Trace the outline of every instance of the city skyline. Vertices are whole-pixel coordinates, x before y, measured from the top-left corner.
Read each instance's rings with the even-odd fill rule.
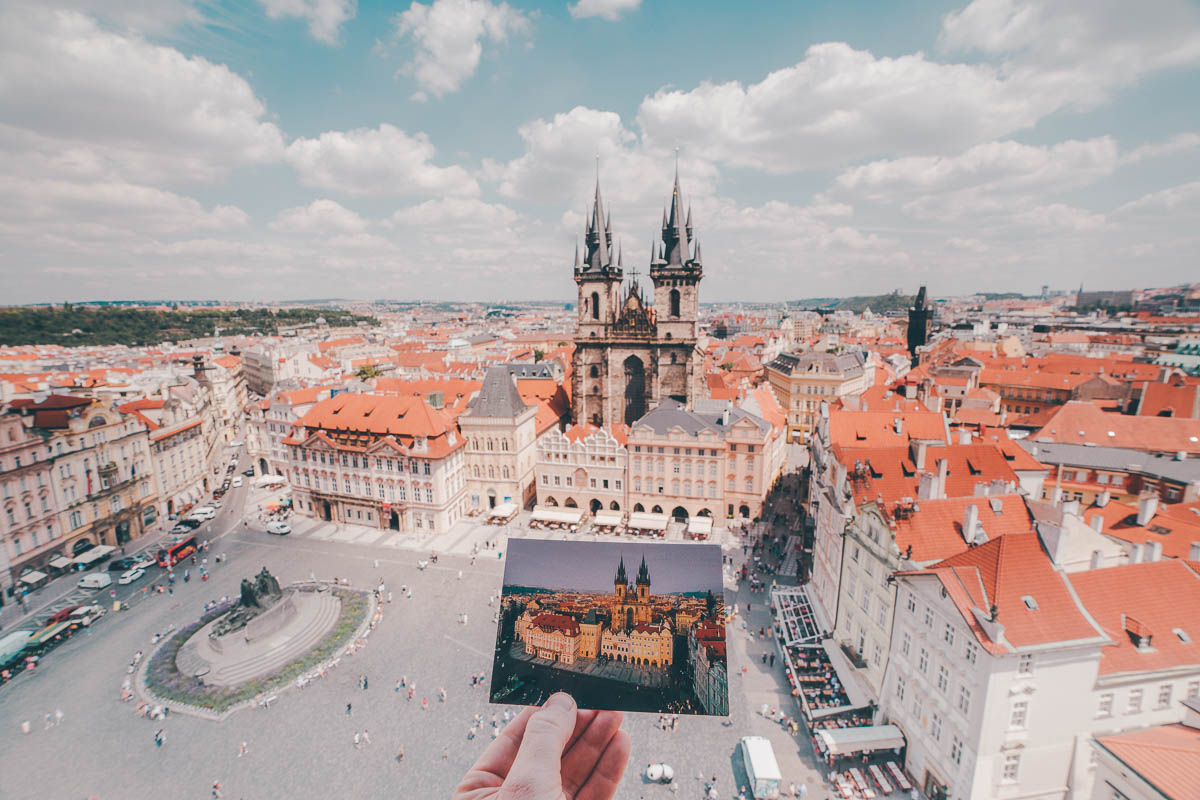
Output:
[[[651,594],[658,595],[711,591],[719,596],[721,592],[720,552],[717,546],[658,543],[639,545],[629,543],[564,541],[547,539],[516,539],[510,541],[504,577],[504,586],[519,586],[612,594],[617,565],[624,557],[626,572],[632,584],[644,556],[651,579]]]
[[[5,199],[0,234],[7,301],[17,303],[124,298],[286,300],[327,295],[331,277],[348,297],[477,300],[520,292],[531,299],[571,302],[571,257],[598,169],[627,268],[643,270],[676,158],[706,259],[706,298],[753,302],[779,297],[839,296],[927,285],[935,296],[1014,289],[1033,295],[1051,273],[1061,288],[1177,284],[1187,279],[1200,243],[1190,224],[1200,207],[1200,162],[1200,9],[1182,0],[1146,4],[949,2],[915,8],[848,3],[831,10],[778,2],[750,16],[719,5],[624,0],[536,3],[447,0],[402,5],[334,0],[301,4],[172,0],[151,5],[137,2],[11,3],[0,14]]]

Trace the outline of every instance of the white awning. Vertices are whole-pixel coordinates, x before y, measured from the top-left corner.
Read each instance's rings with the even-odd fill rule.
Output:
[[[690,534],[696,534],[707,535],[711,533],[713,525],[713,521],[711,517],[703,516],[696,516],[689,519],[687,532]]]
[[[267,486],[286,483],[286,477],[279,475],[262,475],[255,480],[254,485],[259,488]]]
[[[37,571],[32,571],[22,576],[20,580],[27,583],[32,584],[36,583],[49,577],[44,573]]]
[[[600,509],[593,516],[594,523],[598,525],[615,526],[621,524],[623,516],[621,511],[606,510]]]
[[[100,545],[85,552],[75,559],[75,563],[86,565],[93,563],[97,560],[113,552],[116,548],[112,546]]]
[[[903,747],[905,742],[902,732],[894,725],[820,729],[817,732],[828,751],[834,755],[846,755],[858,752],[882,750]]]
[[[60,555],[50,560],[49,565],[50,566],[57,569],[65,569],[70,567],[74,563],[72,560]]]
[[[517,511],[516,505],[511,503],[503,503],[490,510],[489,517],[496,518],[496,517],[507,518]]]
[[[628,527],[649,530],[666,530],[671,518],[664,514],[659,514],[639,512],[635,512],[630,515]]]
[[[541,522],[554,522],[570,524],[579,524],[583,512],[577,508],[536,506],[530,519]]]

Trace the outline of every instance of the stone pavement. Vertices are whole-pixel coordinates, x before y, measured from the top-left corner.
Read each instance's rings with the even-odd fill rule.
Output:
[[[668,670],[634,665],[621,662],[611,661],[604,662],[594,658],[581,657],[570,663],[554,662],[526,653],[522,644],[518,642],[510,647],[510,658],[518,660],[532,662],[549,669],[554,669],[654,688],[662,688],[668,684],[670,675]]]
[[[488,719],[505,708],[487,704],[487,683],[473,688],[470,677],[490,670],[495,637],[488,598],[501,587],[502,563],[485,551],[476,563],[443,548],[440,562],[419,571],[415,562],[428,554],[347,537],[271,536],[259,530],[237,528],[219,542],[229,561],[213,568],[208,583],[176,584],[176,595],[145,595],[130,612],[107,614],[89,634],[75,637],[47,657],[35,673],[0,689],[0,795],[15,799],[57,797],[203,797],[218,778],[227,797],[303,799],[337,797],[446,797],[489,740],[490,724],[474,740],[467,737],[474,713]],[[396,597],[366,647],[307,688],[283,691],[269,709],[245,709],[218,723],[177,714],[160,723],[139,718],[118,696],[133,651],[149,651],[152,634],[197,618],[204,602],[236,594],[240,580],[265,565],[284,582],[309,577],[349,577],[357,586],[372,587],[382,578]],[[722,798],[730,798],[743,777],[736,752],[740,736],[759,733],[772,741],[786,781],[809,781],[811,798],[825,797],[806,746],[754,711],[764,702],[771,706],[790,701],[779,664],[771,670],[758,658],[766,643],[747,636],[736,619],[729,627],[731,718],[681,718],[677,732],[659,731],[654,714],[628,714],[625,723],[634,744],[630,765],[616,796],[623,799],[699,797],[703,778],[715,776]],[[679,794],[643,781],[641,774],[648,762],[671,763],[679,777]],[[750,630],[769,624],[763,596],[731,588],[726,602],[753,603],[747,618]],[[468,527],[451,546],[460,550],[494,526]],[[392,690],[401,675],[416,683],[415,700]],[[44,730],[43,717],[61,707],[64,723]],[[368,729],[372,744],[355,750],[353,734]],[[152,734],[162,727],[165,745],[156,749]],[[392,756],[402,743],[406,758],[399,765]],[[470,626],[456,623],[460,612],[469,612]],[[369,676],[369,690],[357,688],[362,674]],[[449,693],[445,705],[437,700],[440,685]],[[20,734],[22,720],[31,721],[32,733]],[[402,583],[413,589],[412,600],[399,591]],[[248,754],[237,757],[240,742],[247,742]],[[726,551],[740,559],[740,546]]]

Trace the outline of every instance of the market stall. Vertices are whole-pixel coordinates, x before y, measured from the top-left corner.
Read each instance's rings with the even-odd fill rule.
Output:
[[[630,533],[663,537],[671,518],[664,514],[658,514],[642,512],[635,512],[630,515],[627,526]]]
[[[620,511],[606,510],[601,509],[595,512],[593,516],[593,524],[598,533],[619,533],[623,531],[624,514]]]
[[[101,545],[92,548],[77,556],[74,560],[81,568],[86,569],[99,562],[109,557],[116,548],[112,546],[105,545]]]
[[[582,512],[579,508],[535,506],[531,516],[530,529],[544,528],[554,530],[566,529],[576,531],[582,519]]]
[[[505,525],[518,515],[519,509],[517,505],[513,503],[502,503],[491,509],[488,514],[488,524],[501,525]]]
[[[687,527],[687,534],[689,538],[694,539],[707,540],[711,534],[713,525],[713,521],[711,517],[703,516],[696,516],[689,519]]]

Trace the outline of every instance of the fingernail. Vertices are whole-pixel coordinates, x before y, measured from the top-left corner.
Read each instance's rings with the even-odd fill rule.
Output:
[[[575,702],[569,694],[560,692],[555,694],[545,703],[544,708],[559,711],[568,711],[573,710],[575,706]]]

